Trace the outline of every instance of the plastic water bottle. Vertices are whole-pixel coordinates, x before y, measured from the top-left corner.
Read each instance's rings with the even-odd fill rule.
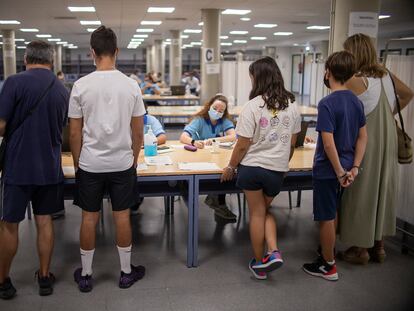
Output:
[[[144,136],[144,155],[147,156],[156,156],[157,154],[157,139],[155,135],[153,133],[151,126],[148,126],[148,130],[146,134]]]

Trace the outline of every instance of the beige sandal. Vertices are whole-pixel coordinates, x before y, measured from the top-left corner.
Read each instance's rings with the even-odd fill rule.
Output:
[[[367,250],[363,248],[354,247],[350,247],[349,249],[342,253],[342,259],[347,262],[352,264],[367,265],[370,259],[370,256]]]

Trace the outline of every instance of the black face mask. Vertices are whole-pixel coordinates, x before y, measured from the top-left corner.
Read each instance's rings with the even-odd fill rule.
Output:
[[[330,89],[330,86],[329,79],[326,78],[326,74],[325,72],[323,79],[323,81],[326,87]]]

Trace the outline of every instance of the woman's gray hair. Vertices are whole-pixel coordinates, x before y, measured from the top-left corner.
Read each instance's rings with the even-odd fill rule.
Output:
[[[54,54],[54,50],[53,46],[48,43],[44,41],[38,40],[31,42],[27,45],[25,55],[27,65],[28,64],[48,64],[52,65],[53,64]]]

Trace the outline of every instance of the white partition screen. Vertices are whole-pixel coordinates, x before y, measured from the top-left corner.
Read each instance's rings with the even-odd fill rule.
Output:
[[[414,202],[414,163],[407,165],[400,165],[399,198],[397,216],[401,219],[410,223],[410,224],[414,224],[414,208],[413,210]],[[401,80],[413,90],[414,90],[414,56],[412,55],[407,56],[389,55],[387,59],[386,67]],[[410,104],[403,111],[403,115],[406,133],[412,138],[414,138],[414,103],[412,99]]]
[[[229,98],[229,101],[234,103],[235,99],[237,95],[236,93],[237,88],[236,69],[236,64],[238,64],[234,61],[223,61],[221,64],[222,71],[221,80],[221,91],[225,96]],[[233,101],[230,100],[233,99]]]
[[[241,106],[245,104],[249,99],[249,95],[251,90],[251,81],[249,75],[249,67],[252,62],[250,61],[242,61],[237,63],[237,91],[236,104]]]

